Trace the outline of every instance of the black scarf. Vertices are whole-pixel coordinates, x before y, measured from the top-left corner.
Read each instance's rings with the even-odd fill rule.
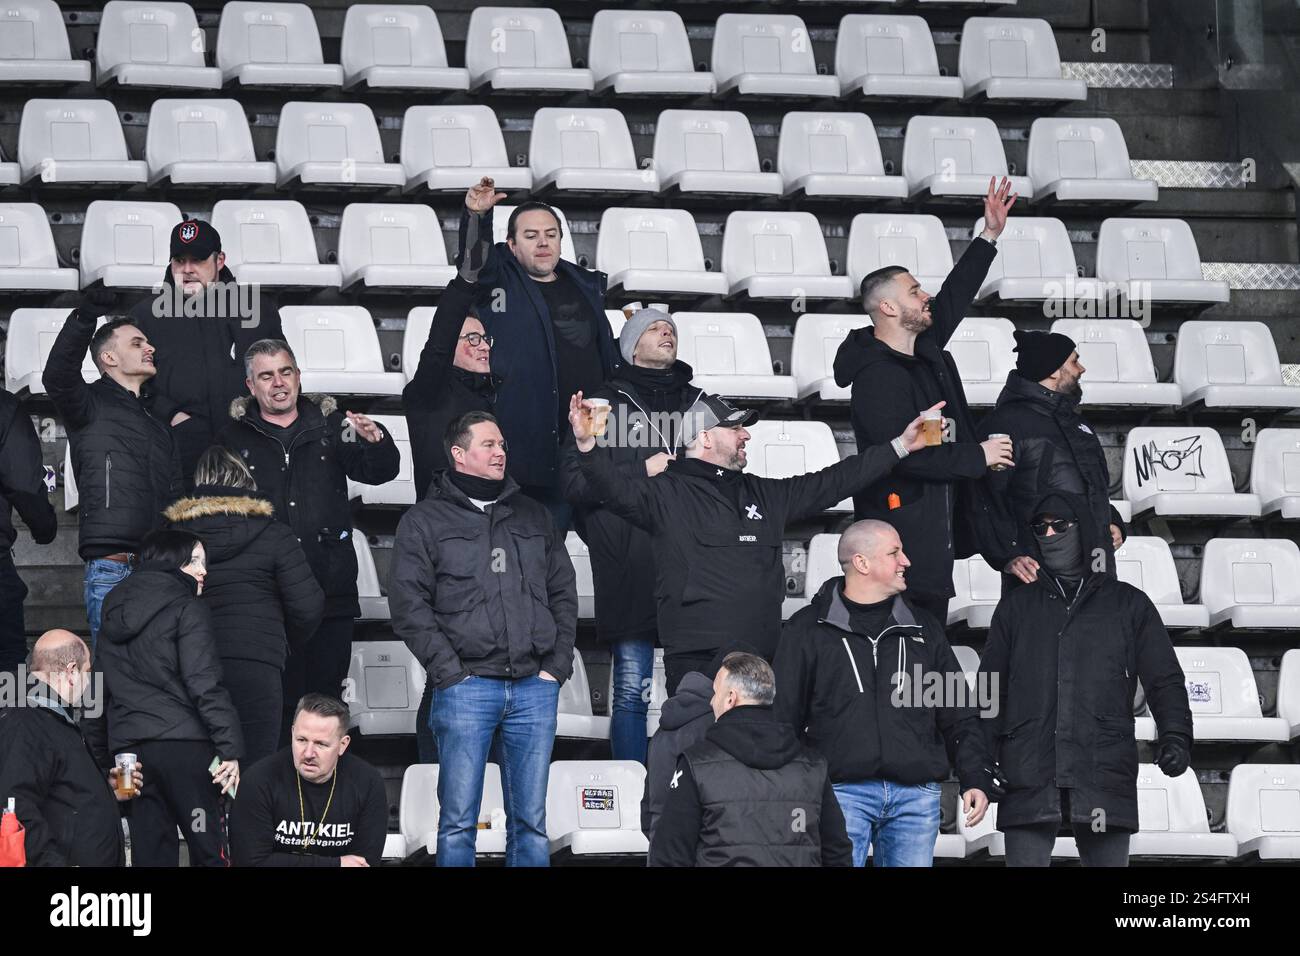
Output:
[[[663,369],[629,365],[620,367],[617,377],[632,386],[645,405],[648,412],[679,411],[682,403],[681,392],[688,387],[693,373],[689,366],[681,362],[676,362],[671,366]]]
[[[505,479],[493,480],[449,469],[448,474],[450,481],[469,498],[474,500],[494,502],[500,498],[504,490],[505,484]]]
[[[1066,531],[1048,536],[1036,536],[1043,566],[1054,576],[1068,582],[1076,583],[1083,579],[1085,562],[1080,526],[1076,522],[1075,526]]]

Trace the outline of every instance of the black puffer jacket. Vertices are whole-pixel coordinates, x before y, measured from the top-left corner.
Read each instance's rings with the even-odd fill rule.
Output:
[[[182,499],[169,508],[165,516],[172,525],[199,535],[205,546],[207,569],[203,598],[210,611],[218,655],[224,660],[247,660],[283,667],[288,649],[301,647],[319,625],[326,598],[311,570],[301,546],[288,526],[274,520],[272,504],[251,493],[225,487],[199,486],[195,497]]]
[[[75,478],[79,494],[79,555],[84,561],[120,552],[134,552],[145,535],[163,524],[162,511],[181,494],[183,487],[180,461],[169,427],[149,413],[147,386],[141,399],[106,375],[88,385],[82,378],[81,367],[95,329],[96,316],[93,309],[77,309],[69,316],[52,345],[42,380],[67,429]]]
[[[380,442],[370,443],[348,428],[345,438],[346,419],[331,396],[300,396],[297,407],[303,423],[288,448],[266,428],[258,405],[249,397],[234,400],[229,408],[233,421],[218,434],[217,441],[241,456],[252,472],[261,494],[272,503],[276,519],[287,524],[299,539],[316,579],[326,594],[324,617],[356,616],[360,613],[356,588],[357,563],[352,541],[352,516],[347,493],[347,479],[376,486],[397,477],[400,465],[399,450],[386,430]]]
[[[42,453],[38,437],[29,418],[16,397],[3,390],[0,394],[0,551],[7,551],[13,547],[16,535],[12,519],[12,510],[16,509],[38,544],[49,544],[57,533],[57,519],[44,485]]]

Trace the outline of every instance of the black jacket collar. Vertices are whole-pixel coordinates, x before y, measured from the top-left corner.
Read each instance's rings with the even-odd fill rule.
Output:
[[[812,605],[816,610],[819,623],[825,623],[847,632],[853,633],[850,623],[850,616],[843,599],[844,576],[840,576],[826,581],[813,599]],[[892,625],[914,627],[919,626],[914,614],[903,598],[902,593],[894,596],[891,611]]]
[[[1039,406],[1054,413],[1060,412],[1077,413],[1081,395],[1058,392],[1023,377],[1017,371],[1012,370],[997,401],[998,407],[1015,402],[1023,402]]]

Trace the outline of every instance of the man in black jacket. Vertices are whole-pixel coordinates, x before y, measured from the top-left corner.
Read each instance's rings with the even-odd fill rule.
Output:
[[[200,454],[208,447],[227,420],[230,401],[244,394],[243,354],[258,339],[283,338],[278,312],[272,300],[254,286],[240,285],[226,264],[218,231],[204,220],[183,220],[173,228],[170,238],[170,262],[155,293],[134,304],[128,316],[154,346],[157,373],[149,387],[152,412],[171,426],[181,459],[182,473],[188,488]]]
[[[346,479],[377,486],[398,476],[400,464],[399,452],[391,436],[364,414],[339,411],[332,396],[304,396],[300,394],[301,375],[290,347],[284,341],[267,339],[252,344],[244,357],[250,396],[235,400],[230,407],[231,422],[220,432],[216,441],[243,457],[262,495],[271,501],[276,519],[289,524],[301,543],[311,568],[326,596],[323,619],[303,653],[291,655],[284,671],[284,715],[281,738],[287,738],[294,704],[308,691],[338,697],[348,669],[354,620],[360,612],[356,583],[357,561],[351,538],[352,522]]]
[[[593,434],[592,403],[579,393],[571,399],[570,421],[584,478],[609,509],[649,531],[655,563],[658,635],[664,646],[667,693],[672,695],[685,672],[701,669],[727,642],[741,635],[768,659],[775,651],[780,632],[784,577],[782,535],[787,522],[816,514],[889,473],[900,459],[924,447],[920,417],[915,417],[897,438],[875,447],[860,446],[860,453],[817,472],[780,480],[745,475],[747,429],[758,413],[736,409],[717,396],[702,395],[684,418],[682,439],[686,455],[669,463],[661,475],[650,477],[620,470]]]
[[[1007,212],[1017,199],[1005,177],[996,189],[992,180],[984,204],[986,228],[970,245],[934,297],[929,296],[902,266],[888,266],[865,276],[861,286],[863,308],[873,319],[873,326],[851,333],[835,355],[834,370],[837,385],[852,386],[851,416],[858,447],[881,443],[899,432],[917,410],[945,400],[945,440],[941,445],[924,449],[854,497],[855,517],[882,519],[896,528],[914,565],[909,579],[909,599],[943,622],[951,595],[953,559],[971,555],[994,540],[998,516],[980,480],[990,466],[1010,465],[1010,443],[1004,440],[976,442],[976,431],[955,362],[945,349],[978,291],[996,254],[995,244],[1006,223]]]
[[[57,533],[57,519],[44,485],[42,453],[36,432],[16,397],[5,391],[0,393],[0,672],[14,671],[27,655],[23,605],[28,589],[14,566],[13,549],[16,537],[11,511],[17,510],[37,544],[49,544]]]
[[[1001,551],[993,565],[1005,571],[1004,588],[1033,581],[1038,571],[1029,526],[1035,505],[1050,491],[1081,497],[1088,505],[1088,514],[1095,527],[1093,537],[1102,547],[1108,573],[1115,574],[1114,553],[1126,539],[1123,521],[1109,501],[1110,478],[1104,452],[1095,433],[1079,413],[1080,379],[1084,373],[1074,341],[1061,333],[1015,330],[1017,363],[998,399],[996,408],[981,423],[979,435],[986,438],[991,432],[1011,436],[1017,467],[990,474],[987,483],[996,500],[1011,509],[1014,525],[1003,525],[1015,535],[1001,542]]]
[[[1183,673],[1156,607],[1143,592],[1107,574],[1090,559],[1097,533],[1084,501],[1065,495],[1048,495],[1034,507],[1032,528],[1039,570],[1035,580],[1004,595],[995,612],[979,668],[979,678],[989,675],[1001,692],[997,720],[984,722],[1007,789],[998,809],[997,827],[1005,833],[1007,866],[1047,866],[1062,821],[1071,825],[1084,866],[1127,866],[1129,835],[1138,829],[1137,756],[1132,704],[1139,679],[1159,732],[1156,762],[1167,776],[1177,777],[1187,770],[1194,730]]]
[[[96,331],[96,320],[104,303],[101,293],[91,296],[67,318],[52,346],[43,374],[43,383],[67,430],[75,479],[79,492],[79,555],[86,563],[84,593],[93,654],[105,595],[130,573],[130,561],[144,536],[162,524],[162,512],[184,490],[179,458],[169,426],[152,415],[142,389],[155,374],[154,349],[140,329],[126,320],[110,321]],[[88,385],[82,377],[81,366],[88,346],[101,378]]]
[[[800,729],[806,745],[823,754],[853,842],[854,865],[863,866],[874,844],[874,866],[930,867],[939,830],[941,782],[948,777],[954,753],[968,826],[977,824],[987,812],[990,760],[964,673],[946,639],[943,622],[904,598],[909,563],[896,531],[884,522],[865,520],[852,525],[841,535],[838,557],[845,576],[827,581],[809,606],[796,613],[786,625],[776,657],[778,718]]]
[[[548,510],[522,494],[514,480],[506,475],[506,445],[495,419],[485,412],[471,412],[449,426],[445,443],[453,468],[438,473],[428,496],[407,511],[398,525],[389,584],[393,629],[425,668],[427,682],[434,687],[429,719],[439,752],[437,865],[473,866],[485,767],[494,737],[499,737],[506,785],[507,865],[544,866],[549,862],[545,812],[550,756],[556,730],[559,686],[572,675],[577,612],[575,575],[561,536],[556,534]]]
[[[852,860],[852,846],[845,831],[844,820],[829,780],[825,758],[800,745],[793,728],[775,716],[772,706],[776,691],[772,668],[757,655],[734,653],[727,655],[714,680],[711,706],[717,722],[681,756],[668,784],[667,797],[649,849],[648,866],[702,867],[725,866],[849,866]]]

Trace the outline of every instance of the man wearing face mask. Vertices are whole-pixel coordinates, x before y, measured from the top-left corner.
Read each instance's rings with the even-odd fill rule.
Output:
[[[1099,540],[1085,504],[1070,495],[1052,494],[1035,504],[1031,524],[1038,572],[1033,582],[1004,596],[996,609],[979,672],[994,675],[1001,699],[997,719],[984,722],[1006,789],[998,810],[997,827],[1005,833],[1007,866],[1048,866],[1059,826],[1070,824],[1084,866],[1127,866],[1130,835],[1138,829],[1137,788],[1138,757],[1131,706],[1139,678],[1159,731],[1155,761],[1167,776],[1176,777],[1188,770],[1193,730],[1183,673],[1155,606],[1143,592],[1106,573],[1105,542]]]

